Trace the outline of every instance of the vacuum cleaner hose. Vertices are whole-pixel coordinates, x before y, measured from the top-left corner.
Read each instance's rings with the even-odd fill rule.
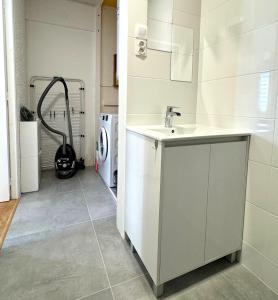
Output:
[[[68,90],[65,80],[61,77],[54,77],[53,79],[46,88],[42,94],[39,100],[37,108],[37,112],[39,119],[40,119],[42,124],[50,131],[58,135],[62,136],[63,140],[63,154],[67,154],[66,153],[67,135],[66,134],[51,127],[46,123],[42,115],[41,108],[42,110],[42,105],[45,98],[50,90],[57,82],[61,82],[63,84],[65,92],[65,97],[67,114],[68,122],[68,126],[70,141],[71,146],[73,147],[72,126],[71,124],[70,111],[69,105]]]

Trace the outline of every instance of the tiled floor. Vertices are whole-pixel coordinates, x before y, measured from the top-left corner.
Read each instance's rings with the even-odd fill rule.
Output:
[[[146,300],[155,299],[144,274],[146,270],[130,251],[128,244],[122,240],[116,228],[115,221],[116,208],[114,200],[98,176],[94,173],[93,169],[87,169],[70,180],[62,181],[55,178],[52,172],[43,173],[41,192],[25,195],[20,202],[6,241],[0,254],[0,299],[7,300],[27,299],[50,300],[73,300],[77,299],[92,300]],[[171,282],[166,285],[165,294],[162,299],[177,300],[210,300],[227,299],[278,300],[277,296],[240,265],[231,265],[223,259]]]

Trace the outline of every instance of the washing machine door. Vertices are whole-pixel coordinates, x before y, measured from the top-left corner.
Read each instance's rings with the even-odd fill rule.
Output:
[[[106,160],[108,152],[108,138],[106,130],[104,127],[101,127],[99,131],[98,145],[99,159],[100,163],[102,163]]]

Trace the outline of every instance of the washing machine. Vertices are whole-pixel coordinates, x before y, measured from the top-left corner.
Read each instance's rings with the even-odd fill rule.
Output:
[[[102,113],[100,116],[100,126],[98,140],[98,153],[99,173],[102,178],[108,187],[116,187],[117,183],[117,174],[118,152],[118,115],[114,114],[109,114]]]

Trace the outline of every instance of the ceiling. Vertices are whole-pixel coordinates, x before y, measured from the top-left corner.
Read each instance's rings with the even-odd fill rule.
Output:
[[[103,5],[108,6],[117,7],[117,0],[103,0],[102,6]]]
[[[95,6],[101,4],[102,2],[102,0],[71,0],[69,1],[73,1],[77,2],[91,5]]]

